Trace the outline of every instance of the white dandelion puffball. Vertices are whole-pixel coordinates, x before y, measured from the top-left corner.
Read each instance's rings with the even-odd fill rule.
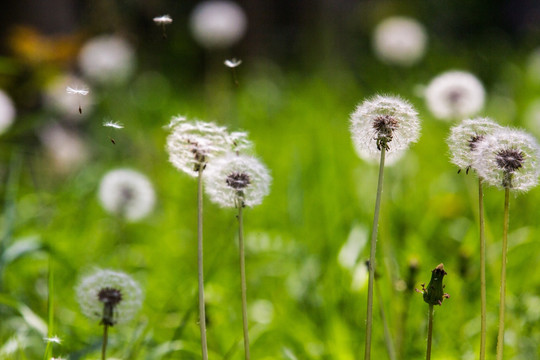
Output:
[[[243,132],[234,132],[229,134],[226,128],[222,127],[210,122],[196,121],[189,121],[184,117],[174,117],[168,127],[171,132],[167,139],[167,150],[169,154],[169,161],[178,169],[194,177],[198,175],[199,169],[204,170],[208,161],[217,156],[223,155],[230,151],[243,151],[252,147],[251,143],[247,138],[247,134]]]
[[[93,111],[94,100],[92,92],[88,84],[79,78],[71,74],[67,74],[55,78],[53,81],[46,86],[44,96],[44,102],[46,107],[56,113],[64,117],[74,120],[79,120],[84,119]],[[79,107],[81,110],[79,113]],[[73,91],[67,90],[72,89]]]
[[[463,169],[469,170],[473,164],[473,153],[478,143],[483,140],[484,137],[504,128],[489,118],[476,118],[463,120],[459,125],[457,125],[451,128],[451,133],[447,140],[448,145],[451,153],[451,160],[460,170]]]
[[[113,35],[102,35],[91,39],[85,43],[80,52],[78,59],[80,68],[86,78],[98,83],[119,83],[123,82],[133,73],[135,65],[135,52],[131,45],[121,37]]]
[[[350,128],[354,145],[359,156],[379,159],[381,150],[384,146],[387,155],[385,157],[391,162],[396,158],[402,156],[402,153],[409,147],[410,143],[418,140],[420,133],[420,123],[415,109],[410,103],[398,97],[390,96],[377,95],[366,100],[357,106],[356,110],[350,115],[350,120],[351,124]]]
[[[136,221],[141,219],[148,215],[153,209],[155,202],[155,194],[153,186],[146,176],[136,171],[129,169],[117,169],[109,172],[102,178],[99,190],[99,199],[103,207],[111,213],[120,215],[131,221]]]
[[[478,112],[483,108],[485,99],[485,91],[481,82],[471,73],[460,71],[448,71],[434,78],[427,87],[424,94],[428,107],[436,118],[449,120],[471,116]]]
[[[13,123],[16,115],[16,110],[12,100],[4,91],[0,90],[0,134],[4,133]]]
[[[55,170],[61,173],[68,173],[79,168],[89,159],[89,150],[86,144],[80,136],[75,132],[66,129],[57,124],[53,124],[46,127],[39,133],[39,137],[45,149],[46,154],[52,161]]]
[[[220,0],[214,1],[206,1],[197,5],[193,11],[190,18],[190,23],[191,31],[196,41],[202,46],[209,49],[230,47],[236,43],[244,36],[247,26],[247,18],[242,8],[232,1]]]
[[[206,172],[205,181],[205,189],[211,200],[213,202],[223,207],[230,207],[247,206],[252,207],[261,203],[264,197],[268,195],[271,181],[272,180],[268,170],[257,158],[246,155],[238,155],[233,152],[222,157],[217,158],[211,161]]]
[[[111,270],[99,269],[93,273],[82,278],[76,289],[76,296],[83,314],[92,320],[101,321],[110,325],[125,323],[132,319],[141,307],[143,299],[142,291],[138,283],[125,273]],[[110,314],[107,313],[107,307],[110,307]]]
[[[474,151],[473,166],[481,178],[490,185],[502,188],[508,188],[520,191],[526,191],[533,187],[537,184],[540,170],[539,164],[540,148],[535,138],[527,133],[514,129],[504,128],[490,135],[485,136],[485,138],[478,142]]]
[[[373,35],[373,45],[375,53],[382,61],[393,64],[405,66],[409,66],[414,64],[420,60],[424,55],[427,41],[427,34],[422,24],[415,20],[410,18],[397,16],[388,18],[379,23],[375,29]]]

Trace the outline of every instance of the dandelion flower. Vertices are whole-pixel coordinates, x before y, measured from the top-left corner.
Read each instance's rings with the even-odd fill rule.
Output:
[[[451,129],[451,133],[447,141],[451,152],[451,161],[461,169],[466,169],[467,173],[473,164],[473,154],[478,144],[485,136],[493,133],[503,128],[489,118],[475,118],[463,120],[460,124],[455,126]]]
[[[488,135],[477,144],[474,152],[473,167],[485,182],[493,186],[521,191],[526,191],[533,187],[537,184],[540,170],[539,165],[540,148],[535,138],[523,131],[506,128],[504,128],[490,135]]]
[[[231,1],[220,0],[214,1],[206,1],[201,3],[196,6],[191,15],[190,22],[191,31],[196,41],[202,46],[209,49],[222,48],[227,48],[235,44],[242,38],[246,31],[247,23],[246,15],[240,6]]]
[[[125,126],[121,123],[116,121],[109,120],[107,120],[103,122],[103,126],[105,127],[109,127],[117,129],[123,129],[124,127]]]
[[[482,109],[484,105],[485,93],[483,85],[475,76],[470,73],[461,71],[451,71],[442,74],[434,78],[427,87],[424,94],[428,107],[435,117],[442,119],[464,118],[473,115]]]
[[[169,161],[178,169],[194,177],[198,175],[199,169],[206,167],[207,162],[217,156],[222,155],[230,151],[240,151],[248,149],[252,147],[251,143],[247,138],[247,134],[243,132],[234,132],[229,134],[225,128],[210,122],[196,121],[188,121],[183,117],[174,117],[168,127],[171,132],[167,139],[167,149],[169,153]]]
[[[231,68],[235,68],[242,64],[242,60],[239,60],[235,58],[232,59],[223,61],[225,62],[224,63],[227,67]]]
[[[89,79],[98,83],[108,83],[123,82],[132,74],[135,64],[135,56],[133,48],[127,41],[120,37],[112,35],[103,35],[91,39],[85,43],[80,52],[78,57],[79,65],[84,75]]]
[[[16,113],[15,107],[11,99],[4,91],[0,90],[0,134],[4,133],[11,125],[14,121]]]
[[[252,207],[261,203],[264,197],[268,194],[271,181],[271,177],[268,170],[257,158],[246,155],[238,155],[233,152],[224,156],[212,160],[206,172],[205,185],[206,192],[209,196],[211,201],[223,207],[238,207],[240,204]]]
[[[157,25],[161,25],[161,26],[165,25],[170,24],[174,21],[173,20],[169,15],[161,15],[163,16],[155,17],[154,16],[153,20]]]
[[[76,287],[76,294],[78,302],[84,315],[92,320],[101,321],[102,325],[112,326],[116,324],[125,323],[132,319],[141,306],[143,297],[141,288],[130,276],[122,272],[99,269],[92,274],[84,277]]]
[[[410,18],[397,16],[388,18],[381,22],[376,28],[373,35],[373,44],[376,55],[382,60],[389,63],[405,66],[413,65],[423,57],[427,41],[427,36],[424,27],[416,20]]]
[[[114,214],[118,214],[131,221],[136,221],[141,219],[148,215],[153,209],[155,202],[155,193],[151,182],[142,174],[136,171],[129,169],[117,169],[107,173],[102,179],[99,189],[99,199],[103,207],[108,211]]]
[[[406,150],[411,142],[416,142],[419,136],[420,126],[416,111],[410,103],[398,97],[377,95],[367,100],[357,106],[356,110],[350,115],[352,137],[357,153],[361,156],[367,156],[377,159],[379,158],[381,147],[385,147],[388,160],[401,156],[403,151]]]

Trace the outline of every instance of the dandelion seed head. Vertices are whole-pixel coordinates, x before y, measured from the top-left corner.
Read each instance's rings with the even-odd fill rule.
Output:
[[[224,63],[227,67],[231,68],[235,68],[242,64],[242,60],[241,60],[235,58],[228,60],[228,59],[224,61]]]
[[[246,16],[242,8],[234,2],[225,0],[204,1],[196,6],[191,15],[190,22],[191,31],[196,41],[202,46],[210,49],[230,47],[236,43],[244,36],[247,26],[247,21]]]
[[[484,181],[490,185],[502,188],[508,188],[520,191],[526,191],[535,186],[538,182],[538,178],[540,171],[539,164],[540,148],[535,138],[524,132],[519,130],[503,128],[491,134],[485,136],[481,141],[477,143],[475,151],[473,153],[473,167]]]
[[[155,194],[153,186],[146,176],[136,171],[129,169],[116,169],[105,174],[101,181],[98,194],[101,204],[108,212],[123,216],[128,220],[132,221],[136,221],[145,217],[153,210],[155,203]]]
[[[167,25],[172,23],[173,21],[173,19],[168,15],[161,15],[163,16],[155,17],[154,16],[153,21],[158,25]]]
[[[475,76],[470,73],[461,71],[448,71],[434,78],[430,83],[425,90],[425,97],[428,107],[436,118],[449,120],[457,118],[462,118],[474,115],[484,107],[485,91],[483,85]]]
[[[124,127],[125,126],[121,123],[116,121],[109,120],[105,120],[103,123],[104,128],[105,127],[109,127],[117,129],[123,129]]]
[[[112,310],[113,324],[129,322],[135,314],[141,307],[143,298],[142,291],[138,283],[125,273],[111,270],[98,269],[93,273],[82,278],[76,288],[76,294],[78,302],[84,315],[92,320],[103,321],[105,304]]]
[[[236,207],[241,204],[252,207],[261,203],[264,197],[268,195],[271,181],[271,177],[268,170],[257,158],[246,155],[238,155],[234,153],[229,153],[227,155],[213,159],[209,164],[208,168],[205,175],[205,189],[211,200],[213,202],[223,207]]]
[[[395,16],[386,19],[377,25],[373,34],[373,46],[376,54],[382,61],[393,64],[405,66],[409,66],[415,64],[424,56],[427,40],[427,35],[423,25],[411,18]]]
[[[16,110],[12,100],[4,91],[0,90],[0,134],[4,133],[12,124],[14,122],[16,114]]]
[[[356,110],[350,116],[352,138],[356,150],[359,156],[377,159],[380,157],[380,152],[383,146],[385,147],[389,161],[400,157],[405,150],[409,147],[410,143],[418,140],[420,132],[420,123],[416,111],[411,104],[398,97],[377,95],[366,100],[357,106]]]
[[[470,169],[473,165],[473,154],[476,149],[479,142],[483,140],[485,136],[493,133],[503,128],[502,127],[489,118],[482,118],[478,117],[478,118],[464,120],[459,124],[451,128],[450,136],[448,137],[447,141],[451,154],[451,161],[461,169]]]
[[[178,169],[194,177],[198,175],[199,169],[204,169],[209,161],[213,158],[224,154],[230,151],[243,151],[251,148],[252,144],[247,138],[247,134],[243,132],[234,132],[229,134],[226,128],[222,127],[210,122],[196,121],[189,121],[184,117],[174,117],[168,127],[171,132],[167,139],[167,150],[169,154],[169,161]]]
[[[71,74],[65,74],[57,77],[46,85],[44,94],[45,106],[53,111],[60,116],[68,118],[77,121],[84,119],[93,111],[94,99],[92,95],[91,89],[85,81]],[[78,113],[79,106],[83,109],[82,114]]]
[[[78,56],[79,65],[85,77],[95,82],[104,84],[109,83],[120,83],[125,81],[133,72],[135,65],[135,53],[133,48],[127,41],[120,37],[112,35],[102,35],[91,39],[84,44]]]
[[[54,169],[60,173],[69,173],[80,168],[88,159],[90,155],[88,147],[79,134],[72,130],[68,130],[57,124],[51,124],[42,129],[38,135],[45,150],[45,152],[52,162]]]

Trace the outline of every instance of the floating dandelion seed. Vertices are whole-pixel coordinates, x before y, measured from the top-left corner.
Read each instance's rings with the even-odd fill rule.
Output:
[[[162,27],[163,34],[162,32],[162,34],[163,38],[167,38],[165,27],[167,25],[172,23],[173,22],[172,18],[168,15],[161,15],[163,16],[155,17],[154,16],[153,21],[158,25]]]
[[[50,108],[63,117],[68,117],[77,120],[84,119],[91,111],[94,103],[92,90],[86,82],[75,76],[70,74],[65,74],[55,78],[45,87],[45,105]]]
[[[12,124],[14,121],[16,113],[15,107],[11,99],[4,91],[0,90],[0,134],[4,133]]]
[[[131,221],[136,221],[142,219],[152,211],[155,204],[155,193],[152,184],[145,175],[130,169],[117,169],[109,172],[102,178],[99,189],[99,199],[103,207],[111,213],[120,215]]]
[[[483,140],[485,136],[489,135],[503,128],[502,127],[489,118],[476,118],[463,120],[459,125],[452,127],[450,135],[447,140],[448,145],[450,149],[452,163],[458,166],[459,172],[463,169],[465,169],[467,173],[473,164],[473,155],[478,143]]]
[[[484,180],[488,184],[493,186],[521,191],[526,191],[537,185],[540,170],[539,166],[540,148],[535,138],[525,132],[518,130],[504,128],[490,135],[486,136],[476,146],[473,158],[473,167]]]
[[[413,19],[405,17],[390,17],[381,22],[376,28],[373,34],[373,44],[375,52],[380,59],[389,63],[405,66],[409,66],[419,61],[424,56],[427,39],[426,31],[422,25],[417,21]]]
[[[66,89],[67,93],[70,94],[81,96],[85,96],[88,95],[89,91],[88,89],[83,89],[85,88],[80,89],[76,88],[73,88],[69,86]],[[79,107],[78,109],[80,114],[82,114],[82,108],[79,100]]]
[[[61,344],[61,339],[57,336],[55,334],[55,336],[48,338],[50,337],[44,337],[43,340],[48,343],[52,343]]]
[[[473,115],[482,109],[484,105],[485,93],[482,83],[476,77],[470,73],[461,71],[449,71],[434,78],[430,83],[425,90],[425,97],[428,107],[436,118],[449,120],[462,118]]]
[[[116,121],[109,120],[107,120],[103,122],[103,126],[106,127],[110,127],[116,129],[123,129],[124,127],[125,126],[121,123]]]
[[[224,61],[224,63],[227,67],[231,68],[235,68],[242,64],[242,60],[241,60],[234,58],[232,59],[228,59]]]
[[[420,130],[420,125],[416,111],[411,104],[398,97],[377,95],[374,97],[366,100],[357,106],[356,110],[350,116],[352,138],[358,154],[363,157],[368,156],[371,158],[378,159],[382,147],[385,147],[387,159],[391,161],[402,156],[403,151],[407,149],[411,142],[416,142],[419,136]]]

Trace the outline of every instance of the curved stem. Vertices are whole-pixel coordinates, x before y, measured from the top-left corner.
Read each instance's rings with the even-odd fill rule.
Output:
[[[426,360],[430,360],[431,358],[432,339],[433,323],[433,312],[434,306],[431,304],[429,304],[428,321],[427,347],[426,356]]]
[[[101,358],[102,360],[106,360],[106,353],[108,338],[108,327],[107,323],[104,323],[103,326],[104,326],[103,339],[102,350],[102,354]]]
[[[486,338],[486,312],[487,306],[486,283],[486,251],[485,228],[484,214],[483,197],[483,185],[482,180],[479,176],[478,186],[479,196],[479,224],[480,246],[480,270],[481,292],[481,327],[480,360],[485,360]]]
[[[496,360],[503,360],[504,340],[505,307],[506,283],[506,274],[507,252],[507,242],[509,222],[509,195],[510,189],[505,187],[505,199],[504,212],[503,233],[502,254],[501,275],[500,297],[499,314],[499,325],[497,345],[497,355]]]
[[[201,337],[202,360],[208,360],[207,350],[206,323],[204,290],[204,283],[203,250],[203,196],[202,192],[203,188],[202,174],[203,170],[201,166],[198,173],[198,190],[197,194],[198,204],[198,230],[197,234],[198,238],[198,290],[199,294],[198,298],[199,302],[199,322]]]
[[[243,203],[241,201],[238,206],[238,217],[237,215],[239,226],[239,239],[240,261],[241,283],[242,312],[243,322],[244,345],[245,353],[245,359],[250,360],[249,341],[248,328],[247,305],[247,288],[246,284],[245,261],[244,243],[243,234],[243,215],[242,211],[243,207]]]
[[[375,261],[376,245],[378,225],[379,216],[383,182],[385,157],[385,146],[381,146],[381,152],[379,170],[377,191],[375,207],[371,241],[369,267],[369,277],[368,290],[367,311],[366,328],[365,349],[365,354],[364,359],[369,360],[371,357],[371,348],[373,308],[373,288],[375,269]]]

